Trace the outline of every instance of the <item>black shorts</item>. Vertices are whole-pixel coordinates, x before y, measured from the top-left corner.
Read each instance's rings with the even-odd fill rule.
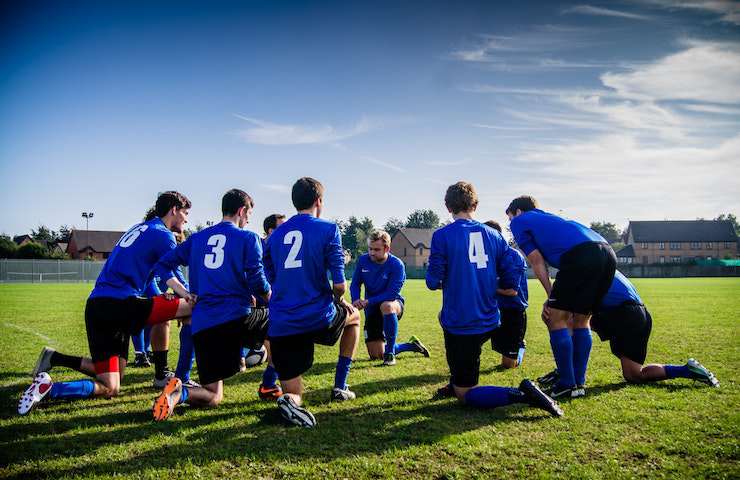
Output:
[[[609,340],[612,353],[619,358],[624,357],[643,365],[647,355],[647,347],[652,328],[652,317],[643,304],[626,303],[617,307],[599,310],[591,319],[591,329],[597,333],[602,341]]]
[[[105,361],[112,357],[117,356],[127,360],[131,333],[140,330],[144,327],[155,302],[150,298],[132,296],[122,299],[103,297],[88,298],[85,308],[85,321],[89,347],[92,359],[94,363]]]
[[[314,355],[314,344],[319,344],[329,346],[335,345],[342,334],[349,311],[341,305],[335,304],[336,312],[329,326],[319,330],[292,335],[269,337],[273,364],[281,380],[288,380],[300,376],[313,365]]]
[[[262,344],[266,336],[269,316],[268,309],[261,307],[252,308],[249,315],[198,332],[192,336],[200,383],[204,385],[214,383],[232,376],[239,372],[242,347],[253,348]]]
[[[479,378],[481,346],[493,336],[495,330],[481,334],[465,335],[456,335],[443,330],[447,360],[450,371],[452,384],[459,387],[472,387],[478,384]]]
[[[493,350],[508,358],[517,359],[519,349],[525,347],[526,343],[524,339],[526,334],[527,320],[526,310],[518,309],[501,308],[501,325],[491,333],[491,343]]]
[[[548,306],[564,311],[587,315],[598,310],[601,301],[608,291],[613,280],[616,269],[616,255],[609,244],[588,242],[577,245],[562,255],[560,268],[558,272],[549,298],[547,302]]]
[[[364,332],[365,342],[378,341],[385,341],[383,326],[383,315],[380,308],[380,303],[368,309],[365,309],[365,319]],[[398,316],[398,320],[401,320],[405,307],[404,302],[400,299],[396,299],[401,306],[401,312]]]

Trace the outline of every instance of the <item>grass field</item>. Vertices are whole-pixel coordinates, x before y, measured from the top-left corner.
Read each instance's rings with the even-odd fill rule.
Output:
[[[337,349],[318,347],[315,365],[306,378],[306,401],[320,424],[313,431],[283,426],[273,404],[260,402],[255,395],[262,369],[258,367],[227,381],[225,399],[220,408],[206,411],[182,407],[169,422],[154,424],[149,411],[156,392],[150,386],[153,371],[128,369],[121,398],[50,404],[21,419],[15,413],[18,396],[30,380],[28,374],[41,347],[46,344],[69,353],[87,354],[82,308],[91,285],[0,285],[0,477],[7,478],[221,478],[426,478],[604,477],[740,478],[740,279],[717,279],[642,279],[635,282],[655,321],[647,361],[682,364],[691,355],[713,370],[723,385],[717,390],[684,379],[642,386],[625,385],[608,346],[595,339],[585,398],[563,402],[566,417],[554,420],[540,411],[517,406],[491,411],[477,411],[457,405],[453,400],[430,402],[434,390],[448,380],[441,330],[435,319],[442,295],[427,291],[421,281],[406,282],[407,309],[399,328],[400,340],[416,333],[432,349],[432,359],[402,353],[395,368],[381,368],[367,359],[361,344],[349,380],[359,399],[342,404],[328,403]],[[527,355],[522,368],[502,373],[495,368],[499,360],[490,350],[483,350],[481,384],[517,385],[523,377],[536,377],[553,368],[548,338],[535,306],[530,312]],[[51,373],[55,381],[81,378],[78,373],[59,368]],[[531,305],[540,305],[544,299],[540,286],[531,283]],[[173,326],[170,364],[176,362],[177,328]]]

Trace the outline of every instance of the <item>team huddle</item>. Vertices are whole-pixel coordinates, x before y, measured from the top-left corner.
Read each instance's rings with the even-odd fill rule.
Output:
[[[414,335],[405,343],[397,343],[398,325],[406,307],[401,291],[406,278],[403,262],[390,253],[391,235],[379,229],[368,236],[368,252],[358,259],[349,290],[352,301],[346,301],[345,256],[337,224],[322,219],[324,186],[316,180],[305,176],[292,185],[292,201],[297,213],[288,219],[276,213],[264,220],[265,239],[246,229],[255,202],[244,190],[232,189],[222,197],[222,222],[196,232],[178,244],[175,235],[182,235],[192,203],[175,190],[160,194],[145,220],[124,233],[106,262],[85,305],[85,322],[91,357],[78,357],[43,348],[33,372],[34,381],[19,398],[18,413],[25,416],[46,399],[67,400],[118,396],[133,339],[136,367],[149,364],[143,332],[149,330],[155,371],[154,386],[163,389],[151,407],[154,420],[167,420],[181,403],[196,407],[216,407],[224,397],[224,380],[264,358],[266,365],[258,391],[259,399],[275,402],[287,423],[311,428],[317,420],[303,404],[303,376],[314,363],[314,345],[340,346],[330,401],[352,401],[357,395],[346,385],[360,335],[361,311],[365,312],[364,334],[368,355],[389,367],[395,365],[398,353],[414,352],[429,358],[429,349]],[[556,399],[585,396],[586,375],[592,344],[591,328],[610,345],[628,382],[686,378],[719,387],[713,374],[693,358],[684,365],[644,365],[653,321],[631,282],[616,270],[615,252],[599,234],[581,224],[541,211],[532,196],[517,197],[506,210],[517,249],[507,243],[497,222],[480,223],[473,218],[479,202],[473,185],[460,181],[447,189],[444,202],[454,221],[434,232],[426,277],[427,288],[443,292],[443,304],[439,316],[450,374],[449,383],[438,390],[434,398],[453,397],[472,407],[491,408],[519,403],[542,409],[556,417],[564,414]],[[524,379],[518,388],[479,385],[480,356],[487,341],[502,355],[502,367],[515,369],[524,359],[528,309],[527,260],[548,296],[540,314],[548,330],[556,369],[534,381]],[[167,368],[169,320],[181,322],[179,362],[175,373]],[[53,382],[49,373],[53,367],[69,367],[93,378],[69,382]],[[189,378],[194,359],[197,363],[199,383]],[[551,282],[548,265],[558,269],[555,281]],[[179,268],[188,266],[188,283]]]

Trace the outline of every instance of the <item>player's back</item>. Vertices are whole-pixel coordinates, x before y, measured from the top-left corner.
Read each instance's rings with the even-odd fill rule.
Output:
[[[334,314],[333,295],[327,271],[335,283],[344,283],[344,259],[338,227],[333,223],[305,214],[297,214],[278,227],[268,239],[265,260],[268,277],[272,286],[272,295],[269,303],[270,313],[270,335],[279,336],[296,334],[320,329],[327,326]]]
[[[90,296],[91,298],[100,297],[125,298],[131,296],[142,295],[151,277],[152,269],[161,256],[175,247],[176,243],[173,234],[158,217],[149,221],[135,225],[120,238],[110,255],[97,279],[95,287]]]
[[[501,262],[506,260],[506,253],[509,247],[498,232],[491,228],[474,220],[459,219],[454,222],[434,232],[427,281],[430,286],[437,280],[441,281],[443,292],[443,306],[440,319],[444,328],[454,334],[469,334],[484,333],[499,325],[499,313],[496,293]]]
[[[634,286],[622,273],[617,270],[611,285],[607,293],[601,301],[601,306],[605,308],[614,308],[626,302],[631,302],[641,304],[642,301]]]

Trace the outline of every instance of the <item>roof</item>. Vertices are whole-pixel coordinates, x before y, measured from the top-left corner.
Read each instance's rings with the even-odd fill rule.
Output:
[[[26,234],[23,235],[13,236],[13,241],[17,244],[19,244],[26,240],[33,241],[33,239],[30,235]]]
[[[404,228],[401,228],[394,236],[401,234],[405,236],[412,246],[417,247],[421,245],[426,248],[431,248],[431,241],[434,230],[432,229]]]
[[[632,245],[628,245],[616,252],[616,257],[635,257],[634,249]]]
[[[731,221],[702,220],[690,220],[688,221],[630,221],[627,232],[632,234],[635,242],[647,242],[674,241],[678,242],[703,241],[717,241],[736,242],[738,239]]]
[[[125,232],[121,231],[73,230],[70,236],[70,243],[74,242],[78,251],[84,250],[89,247],[96,252],[111,252],[118,241]]]

